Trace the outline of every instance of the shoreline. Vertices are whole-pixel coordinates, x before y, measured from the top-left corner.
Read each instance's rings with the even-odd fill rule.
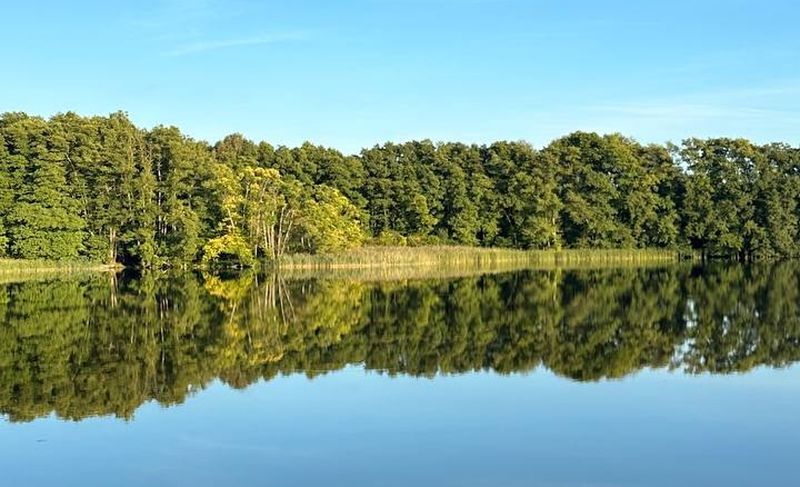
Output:
[[[58,261],[33,260],[13,259],[0,259],[0,275],[44,273],[55,272],[113,272],[122,270],[126,267],[121,264],[101,264],[89,262],[71,261],[66,261],[62,262]]]
[[[677,250],[646,249],[578,249],[554,250],[523,250],[494,248],[447,246],[395,247],[368,246],[336,254],[319,255],[297,254],[282,257],[278,262],[266,264],[276,269],[287,270],[317,270],[446,267],[514,265],[545,266],[558,266],[582,264],[639,264],[675,262],[681,260]]]
[[[460,274],[465,271],[480,272],[498,272],[514,270],[552,268],[566,268],[592,266],[639,266],[680,262],[679,252],[672,250],[635,249],[609,249],[525,250],[454,246],[423,246],[417,247],[367,246],[339,253],[318,255],[302,254],[285,255],[277,262],[261,262],[255,269],[293,274],[338,273],[363,273],[402,275]],[[85,273],[116,273],[127,269],[123,264],[104,264],[69,261],[65,262],[9,259],[0,259],[0,278]]]

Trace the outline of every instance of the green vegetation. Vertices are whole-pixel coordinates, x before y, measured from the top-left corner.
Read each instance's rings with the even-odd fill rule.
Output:
[[[746,260],[797,257],[800,250],[800,149],[780,144],[758,145],[739,139],[689,139],[679,146],[643,145],[622,136],[575,132],[538,150],[523,142],[499,142],[482,146],[424,141],[375,146],[353,156],[307,143],[297,148],[275,147],[233,134],[213,145],[191,139],[173,127],[138,128],[121,112],[105,117],[81,117],[69,112],[47,120],[18,113],[0,115],[0,257],[117,263],[148,268],[188,268],[194,266],[250,266],[261,260],[279,261],[293,254],[329,254],[346,252],[365,244],[413,247],[447,245],[528,250],[595,249],[660,249],[696,252],[706,257]]]
[[[639,268],[674,265],[677,261],[675,252],[666,250],[593,250],[527,251],[507,249],[450,246],[446,247],[365,247],[334,255],[315,255],[295,254],[284,257],[276,271],[285,279],[348,279],[367,281],[438,279],[464,277],[528,270],[579,270],[634,267]]]
[[[282,374],[305,373],[311,377],[355,363],[385,373],[424,376],[484,370],[506,373],[529,372],[543,366],[560,375],[584,382],[622,377],[647,367],[671,368],[691,373],[732,373],[760,366],[783,367],[800,359],[800,268],[794,260],[775,264],[694,266],[688,265],[563,270],[537,270],[457,278],[374,282],[339,278],[285,279],[279,275],[242,274],[233,280],[184,274],[154,278],[151,272],[138,279],[115,279],[96,274],[0,285],[0,412],[16,422],[52,414],[72,419],[108,414],[129,418],[145,400],[175,405],[216,378],[236,388]]]
[[[509,264],[520,267],[567,266],[579,264],[642,264],[673,261],[677,259],[677,252],[666,249],[641,249],[629,250],[611,249],[579,250],[575,249],[559,250],[524,250],[459,246],[430,246],[412,247],[390,246],[367,246],[340,253],[319,255],[303,254],[285,255],[276,262],[281,269],[333,269],[406,266],[448,268],[459,270],[486,269],[496,266]]]
[[[0,259],[0,283],[17,279],[29,279],[37,276],[44,277],[56,274],[71,274],[91,272],[109,272],[121,270],[117,265],[100,264],[83,261],[75,261],[31,260]]]

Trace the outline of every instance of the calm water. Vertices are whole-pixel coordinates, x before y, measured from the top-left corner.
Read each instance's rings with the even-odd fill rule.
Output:
[[[530,271],[472,277],[385,282],[337,278],[300,279],[247,275],[229,279],[195,276],[120,278],[97,276],[0,285],[0,486],[214,486],[218,485],[333,486],[731,486],[800,485],[796,457],[800,441],[800,335],[800,265],[785,263],[776,265]]]

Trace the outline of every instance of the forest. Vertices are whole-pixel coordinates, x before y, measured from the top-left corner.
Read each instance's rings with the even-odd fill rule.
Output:
[[[418,141],[377,145],[352,156],[309,143],[293,148],[253,142],[236,133],[212,145],[186,136],[174,127],[138,128],[122,113],[85,117],[68,112],[46,119],[19,112],[0,115],[0,257],[20,259],[82,260],[151,268],[184,268],[228,262],[249,266],[264,260],[275,261],[288,254],[330,254],[365,245],[457,245],[527,249],[671,249],[710,258],[745,260],[789,258],[800,255],[800,148],[780,143],[760,145],[739,138],[687,139],[679,145],[644,145],[622,135],[575,132],[538,149],[525,142],[496,142],[486,146]]]
[[[695,373],[731,374],[764,366],[781,368],[800,361],[800,265],[795,261],[746,265],[721,263],[578,270],[555,269],[441,279],[385,281],[378,282],[347,279],[285,279],[277,274],[238,273],[236,279],[225,280],[213,274],[175,273],[171,278],[157,278],[150,272],[138,280],[92,272],[81,278],[30,280],[0,285],[0,317],[7,326],[0,327],[0,413],[17,422],[55,414],[72,419],[111,414],[128,419],[141,404],[152,399],[166,405],[179,403],[217,378],[236,389],[287,374],[304,373],[311,378],[353,364],[384,373],[428,377],[488,370],[504,374],[525,372],[542,373],[541,367],[571,380],[590,381],[624,377],[648,367]]]

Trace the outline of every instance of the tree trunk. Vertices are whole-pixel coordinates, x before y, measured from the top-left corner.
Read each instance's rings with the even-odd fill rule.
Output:
[[[115,264],[117,257],[117,253],[116,248],[117,242],[116,229],[112,227],[113,228],[109,228],[109,264]]]

